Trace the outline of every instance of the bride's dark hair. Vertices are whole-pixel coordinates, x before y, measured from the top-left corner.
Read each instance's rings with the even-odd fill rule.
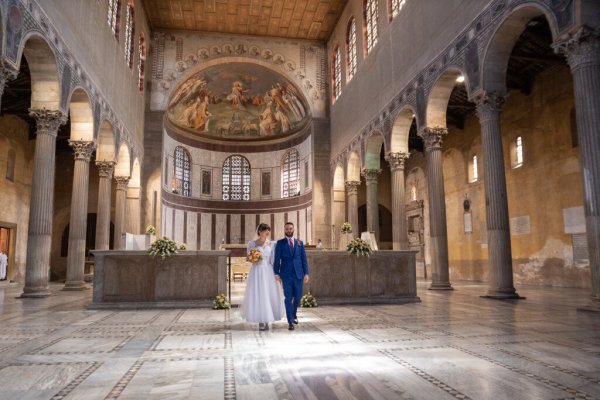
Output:
[[[259,236],[263,231],[269,230],[267,231],[271,231],[271,229],[269,225],[265,223],[260,223],[258,226],[256,231]]]

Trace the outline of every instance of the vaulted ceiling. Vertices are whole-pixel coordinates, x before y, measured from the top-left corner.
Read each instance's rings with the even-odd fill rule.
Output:
[[[237,34],[243,34],[306,39],[327,40],[342,12],[347,0],[142,0],[152,28],[204,31]]]

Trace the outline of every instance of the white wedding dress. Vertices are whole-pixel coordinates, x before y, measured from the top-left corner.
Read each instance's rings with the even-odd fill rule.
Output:
[[[247,280],[245,294],[241,310],[241,314],[244,319],[249,322],[268,323],[282,319],[285,312],[281,285],[276,281],[273,270],[274,248],[276,242],[268,242],[263,246],[256,245],[254,241],[249,241],[247,249],[248,254],[251,249],[256,248],[262,253],[262,260],[256,263],[253,263]]]

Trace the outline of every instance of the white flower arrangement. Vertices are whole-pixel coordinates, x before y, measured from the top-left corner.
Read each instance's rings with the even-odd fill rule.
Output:
[[[344,222],[341,226],[341,233],[345,234],[350,233],[352,233],[352,227],[350,223],[348,222]]]
[[[156,233],[156,228],[152,225],[147,225],[145,233],[151,235],[157,234]]]
[[[353,254],[357,256],[361,256],[365,255],[369,256],[371,252],[371,248],[367,242],[359,238],[355,238],[357,239],[353,239],[348,245],[347,248],[348,253]]]
[[[214,310],[225,309],[230,309],[231,305],[228,298],[226,297],[224,293],[220,293],[222,294],[217,295],[215,299],[213,301],[213,308]]]
[[[177,243],[165,236],[153,242],[148,250],[149,255],[154,257],[159,255],[163,259],[174,254],[177,254]]]

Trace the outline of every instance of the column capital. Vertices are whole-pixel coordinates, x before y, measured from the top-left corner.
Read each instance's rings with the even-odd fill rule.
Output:
[[[358,192],[358,188],[360,185],[360,181],[346,181],[345,184],[345,188],[348,195],[353,194],[357,194]]]
[[[567,61],[572,70],[591,65],[600,65],[600,29],[594,29],[584,25],[575,31],[562,36],[552,44],[554,51],[567,57]]]
[[[444,137],[448,134],[448,128],[437,127],[429,128],[431,127],[422,128],[418,134],[424,142],[425,148],[426,150],[433,149],[441,149],[442,142]]]
[[[117,190],[121,190],[126,191],[128,187],[128,182],[129,184],[130,177],[126,176],[115,176],[114,178],[117,183]]]
[[[99,170],[99,176],[102,178],[106,178],[111,179],[114,170],[115,162],[113,161],[96,161],[95,163]]]
[[[389,164],[390,164],[390,168],[392,172],[400,170],[404,170],[405,162],[410,156],[408,153],[400,152],[389,152],[385,157]]]
[[[69,145],[73,148],[76,161],[78,159],[83,160],[89,162],[92,154],[97,144],[93,141],[85,141],[69,140]]]
[[[497,117],[501,111],[502,108],[506,100],[506,96],[501,95],[496,92],[482,92],[475,96],[473,100],[476,105],[476,111],[479,119],[482,121]]]
[[[382,171],[381,169],[364,169],[361,171],[361,175],[366,179],[367,183],[370,183],[377,182],[377,180]]]
[[[65,124],[67,120],[67,116],[61,111],[57,110],[49,110],[45,109],[29,109],[29,116],[36,120],[37,128],[37,135],[43,134],[52,136],[56,137],[58,130],[60,126]]]

